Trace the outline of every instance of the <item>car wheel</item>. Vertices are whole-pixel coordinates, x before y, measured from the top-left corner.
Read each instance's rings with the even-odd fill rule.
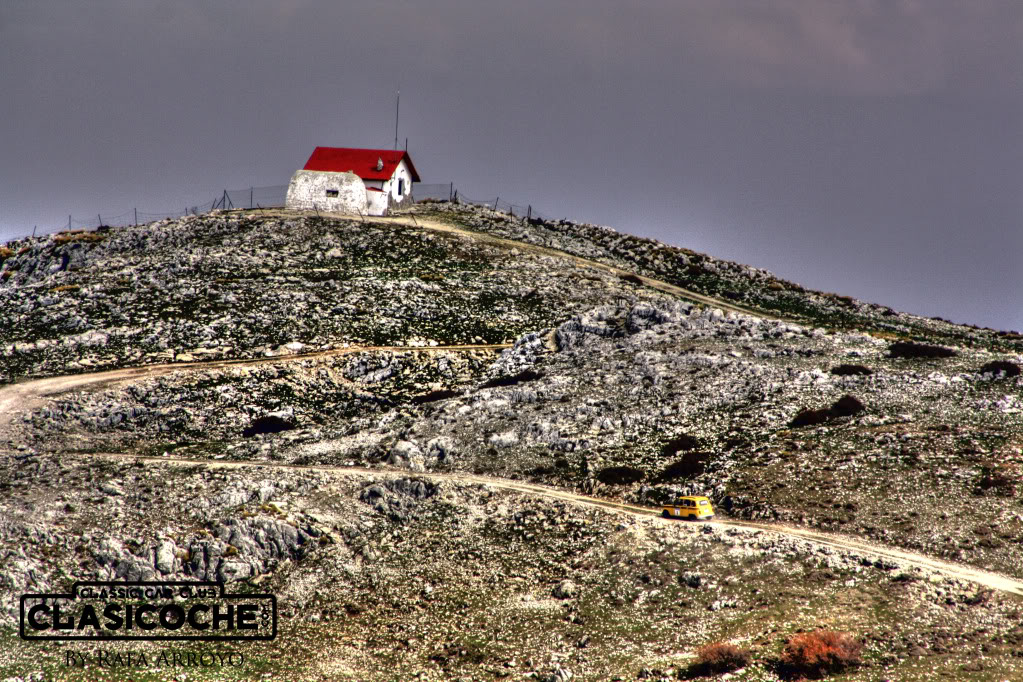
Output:
[[[662,517],[665,518],[671,518],[671,515],[667,509],[666,509],[662,511]]]

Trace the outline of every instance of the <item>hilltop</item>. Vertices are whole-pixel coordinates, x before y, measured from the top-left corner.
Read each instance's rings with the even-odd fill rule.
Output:
[[[479,207],[439,202],[390,219],[362,220],[292,212],[222,212],[95,233],[69,233],[11,242],[0,250],[0,487],[0,581],[10,626],[20,592],[90,578],[208,578],[273,589],[283,604],[279,641],[246,649],[261,673],[387,680],[400,673],[442,679],[659,677],[695,674],[691,657],[703,643],[731,639],[753,650],[754,663],[738,679],[778,679],[777,659],[789,634],[822,626],[852,633],[865,643],[864,664],[840,679],[1012,678],[1020,633],[1018,596],[919,562],[879,558],[882,550],[903,550],[1013,577],[1023,574],[1020,489],[1023,339],[1019,334],[958,325],[799,286],[759,269],[584,223],[527,221]],[[647,509],[689,492],[710,495],[722,518],[777,526],[673,524],[569,495]],[[25,675],[41,652],[12,635],[0,671]],[[785,528],[843,536],[864,543],[862,552],[800,537]],[[62,675],[58,662],[42,657],[45,670]]]

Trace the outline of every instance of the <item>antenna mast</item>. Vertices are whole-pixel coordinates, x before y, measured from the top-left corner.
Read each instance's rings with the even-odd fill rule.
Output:
[[[395,137],[394,141],[394,145],[393,149],[397,151],[398,133],[398,122],[400,103],[400,88],[397,92],[396,107]]]

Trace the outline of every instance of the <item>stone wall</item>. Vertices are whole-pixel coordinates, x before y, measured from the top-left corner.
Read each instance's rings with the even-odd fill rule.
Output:
[[[286,199],[286,209],[317,210],[326,212],[354,214],[367,212],[367,193],[363,181],[353,172],[330,172],[298,170],[293,175],[288,188]]]

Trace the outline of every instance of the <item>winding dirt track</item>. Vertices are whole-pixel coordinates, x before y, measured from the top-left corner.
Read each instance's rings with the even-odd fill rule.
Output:
[[[0,387],[0,435],[6,431],[16,413],[30,411],[58,394],[85,388],[99,388],[185,370],[203,370],[234,366],[250,366],[366,352],[438,352],[498,350],[509,348],[510,344],[423,346],[357,346],[317,352],[260,358],[187,362],[144,366],[93,373],[40,379]],[[745,528],[805,540],[819,545],[894,562],[903,566],[919,568],[1005,592],[1023,596],[1023,582],[1009,577],[854,538],[781,525],[729,521],[711,521],[712,526]],[[396,224],[458,235],[488,244],[567,260],[581,266],[599,269],[621,277],[636,278],[645,285],[668,294],[739,313],[781,319],[710,297],[664,282],[553,249],[463,229],[441,221],[403,217],[366,219],[373,222]],[[433,480],[483,484],[502,490],[566,501],[573,504],[651,519],[655,523],[678,523],[660,519],[658,510],[586,496],[546,486],[467,474],[417,473],[413,475]],[[378,476],[387,474],[410,475],[406,471],[313,465],[293,465],[256,461],[203,460],[171,457],[147,457],[110,453],[90,453],[67,456],[158,463],[174,466],[202,466],[227,469],[248,468],[291,469],[314,471],[340,475]],[[263,212],[290,218],[301,214],[284,211]]]
[[[426,347],[398,346],[360,346],[301,354],[250,359],[200,361],[158,364],[83,374],[39,379],[0,387],[0,435],[10,426],[14,410],[26,412],[41,406],[46,399],[65,392],[87,388],[100,388],[138,379],[155,377],[186,369],[213,369],[235,365],[253,365],[291,361],[369,351],[451,351],[496,350],[508,348],[511,344],[484,344]],[[365,221],[381,224],[394,224],[415,229],[423,229],[455,235],[494,246],[562,259],[579,266],[601,270],[622,278],[628,277],[656,290],[724,310],[774,319],[786,319],[746,308],[619,268],[554,249],[464,229],[443,221],[406,215],[393,217],[365,217]],[[290,218],[307,216],[308,212],[280,210],[260,210],[257,215]],[[246,210],[238,213],[256,215],[258,211]]]
[[[642,518],[655,523],[671,524],[688,522],[661,519],[659,509],[605,500],[546,486],[478,475],[454,473],[413,473],[405,470],[319,465],[282,464],[256,460],[215,460],[180,458],[171,456],[147,457],[110,453],[88,453],[69,456],[131,462],[142,462],[184,467],[201,466],[218,469],[237,469],[254,468],[309,471],[330,474],[368,477],[389,475],[412,476],[433,480],[486,485],[495,489],[569,502],[574,505],[600,509]],[[1023,596],[1023,582],[1006,576],[851,537],[776,524],[755,523],[732,520],[710,521],[711,526],[724,528],[733,527],[804,540],[814,544],[879,560],[888,560],[902,567],[918,568],[1007,593]]]
[[[442,346],[357,346],[303,353],[255,358],[184,362],[148,365],[91,373],[45,378],[16,383],[0,387],[0,436],[5,432],[16,412],[28,412],[41,406],[48,400],[62,393],[89,388],[98,389],[142,379],[162,376],[179,371],[215,369],[234,366],[252,366],[347,355],[363,352],[437,352],[494,351],[509,348],[513,344],[465,344]]]

